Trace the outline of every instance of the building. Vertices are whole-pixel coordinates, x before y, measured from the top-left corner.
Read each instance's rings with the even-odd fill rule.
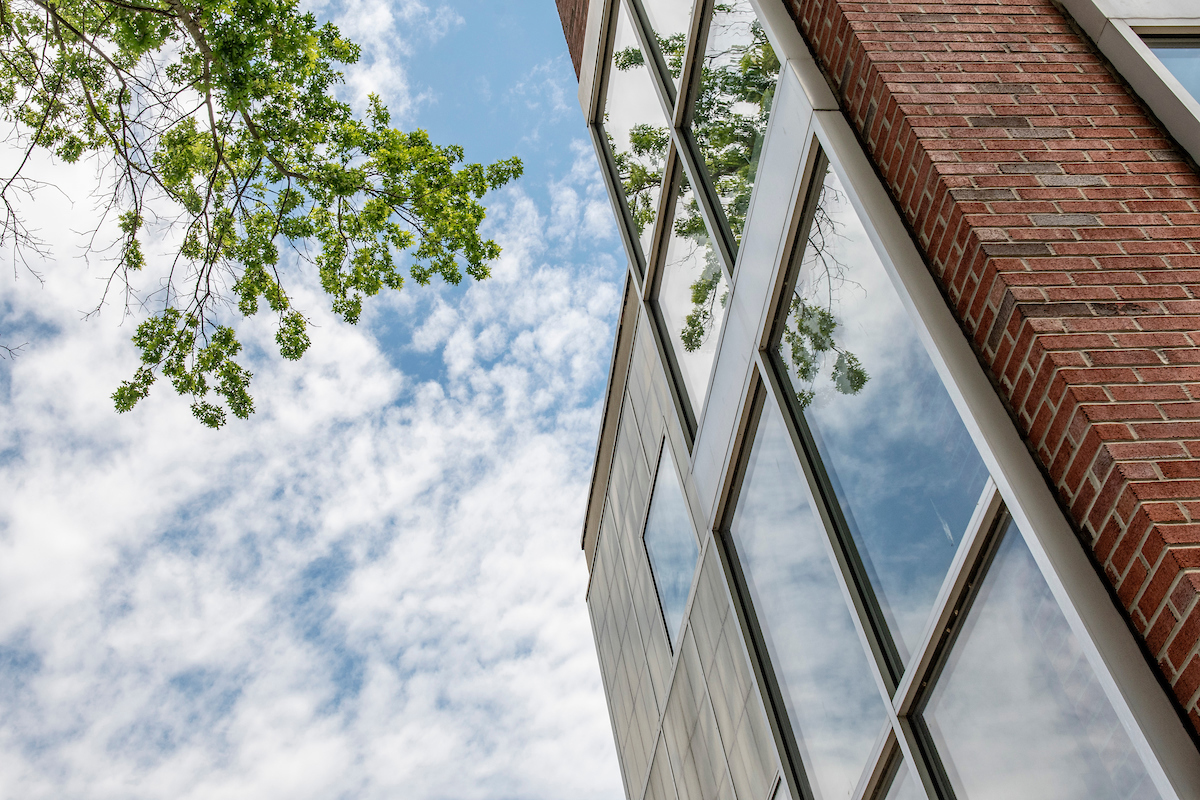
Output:
[[[807,0],[557,0],[580,83],[580,96],[630,260],[582,541],[590,572],[587,597],[627,795],[630,800],[800,800],[1038,798],[1200,798],[1200,127],[1200,5],[1193,0],[994,0],[973,3]]]

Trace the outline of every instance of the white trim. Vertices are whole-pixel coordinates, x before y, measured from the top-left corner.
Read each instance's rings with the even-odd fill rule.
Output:
[[[814,117],[830,160],[917,329],[919,335],[1002,496],[1116,712],[1163,798],[1200,798],[1200,755],[1167,697],[1054,498],[1041,473],[972,350],[865,154],[840,112],[817,112]]]
[[[903,677],[892,701],[898,715],[909,715],[914,708],[922,691],[921,683],[928,676],[944,633],[954,623],[953,614],[967,590],[967,583],[988,542],[988,536],[1001,506],[1001,499],[993,480],[989,478],[981,495],[933,606],[919,645],[911,656]]]
[[[812,107],[818,110],[838,110],[837,100],[816,63],[810,56],[806,45],[783,3],[778,0],[748,0],[763,25],[767,38],[781,63],[791,61],[790,65],[801,85]]]
[[[1200,8],[1194,0],[1062,0],[1063,5],[1146,103],[1167,129],[1194,158],[1200,161],[1200,101],[1193,97],[1153,53],[1137,32],[1161,34],[1176,32],[1183,35],[1196,31],[1200,25]]]
[[[602,46],[607,38],[607,13],[610,0],[590,0],[585,30],[577,96],[585,118],[585,123],[589,125],[595,121],[595,112],[597,108],[598,90],[601,83],[602,70],[600,62],[604,55]]]
[[[1116,712],[1163,798],[1200,798],[1200,755],[1168,698],[1068,522],[960,328],[895,207],[840,110],[815,110],[809,132],[792,140],[805,149],[816,133],[877,251],[936,368],[1011,513]],[[793,67],[803,89],[809,90],[801,76],[809,69],[816,69],[809,52],[796,37],[778,33],[780,27],[794,28],[793,21],[762,15],[771,41],[784,49],[780,59],[812,67]],[[1198,149],[1200,153],[1200,123],[1192,117]],[[814,105],[828,98],[818,89],[819,97],[808,96]],[[770,315],[765,313],[762,325],[770,325]]]

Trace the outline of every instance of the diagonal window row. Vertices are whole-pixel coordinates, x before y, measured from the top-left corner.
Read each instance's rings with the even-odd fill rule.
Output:
[[[838,178],[821,155],[816,165],[763,366],[722,539],[761,654],[768,698],[786,724],[785,745],[801,797],[825,800],[983,800],[1012,797],[1069,800],[1157,798],[1160,794],[1016,524],[1009,514]]]
[[[691,3],[666,0],[613,0],[609,28],[609,54],[603,76],[603,103],[598,124],[616,182],[635,261],[650,288],[649,304],[673,373],[686,429],[693,434],[706,395],[728,294],[728,283],[745,224],[780,65],[748,0]]]

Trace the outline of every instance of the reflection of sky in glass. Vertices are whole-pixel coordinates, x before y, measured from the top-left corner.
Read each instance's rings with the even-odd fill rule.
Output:
[[[1160,39],[1150,38],[1145,41],[1152,51],[1167,68],[1180,82],[1195,99],[1200,100],[1200,38],[1180,39]]]
[[[703,222],[699,217],[691,186],[684,186],[675,205],[674,219],[657,300],[694,412],[698,415],[703,403],[716,350],[721,321],[724,315],[727,284]],[[687,317],[694,313],[710,313],[710,317],[702,323],[703,334],[689,341],[684,335]],[[715,278],[717,282],[702,305],[698,307],[693,303],[693,285],[700,279],[707,281]],[[680,222],[687,225],[690,235],[684,236],[679,233]],[[700,345],[689,352],[684,341]]]
[[[898,770],[888,791],[884,796],[884,800],[927,800],[925,793],[919,783],[913,777],[907,762],[902,762],[899,766]]]
[[[699,90],[692,120],[692,128],[720,201],[735,237],[740,240],[774,91],[779,65],[748,0],[731,0],[716,4],[707,39]]]
[[[674,646],[681,627],[698,555],[698,549],[682,490],[669,447],[664,446],[653,493],[644,536],[648,555],[671,641]]]
[[[1159,797],[1015,525],[1010,523],[941,675],[923,712],[959,800],[1041,800],[1130,800]]]
[[[633,156],[629,132],[637,125],[648,125],[661,130],[666,137],[667,119],[654,87],[648,64],[621,70],[610,64],[604,112],[604,127],[618,162],[624,155],[649,171],[644,180],[635,179],[631,188],[630,168],[621,169],[621,180],[625,184],[627,200],[635,217],[636,231],[641,241],[643,252],[648,254],[661,190],[661,180],[665,167],[665,144],[662,154]],[[640,46],[624,4],[620,3],[613,50],[615,60],[625,51],[634,47],[641,54]]]
[[[642,4],[651,27],[659,41],[659,45],[677,86],[679,81],[678,66],[685,43],[694,4],[686,0],[642,0]]]
[[[833,336],[837,344],[857,356],[870,379],[857,395],[839,394],[830,377],[831,363],[827,363],[811,387],[816,397],[804,412],[899,649],[904,657],[915,648],[938,591],[986,481],[987,472],[859,220],[833,171],[827,173],[820,202],[837,234],[825,237],[827,270],[807,245],[797,290],[807,301],[830,307],[838,324]],[[797,390],[810,388],[791,374]]]
[[[755,439],[731,531],[759,621],[809,777],[822,800],[839,800],[850,797],[870,754],[876,736],[887,717],[822,539],[824,533],[808,502],[795,451],[778,410],[768,401]]]

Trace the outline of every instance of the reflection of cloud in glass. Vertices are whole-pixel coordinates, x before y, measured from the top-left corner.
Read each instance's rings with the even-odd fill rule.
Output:
[[[863,650],[823,543],[820,523],[808,503],[796,455],[778,410],[768,401],[756,436],[731,530],[739,558],[811,783],[822,800],[840,800],[851,796],[886,715]]]
[[[884,799],[885,800],[927,800],[925,793],[920,785],[913,777],[907,762],[902,762]]]
[[[779,69],[779,62],[748,0],[717,3],[712,13],[697,95],[692,116],[692,130],[733,233],[739,242],[748,207]]]
[[[698,555],[698,548],[670,448],[664,445],[653,492],[644,535],[646,548],[668,631],[673,645],[681,627]]]
[[[644,253],[648,254],[659,200],[667,146],[667,119],[653,84],[653,80],[624,5],[620,3],[614,41],[613,59],[609,66],[604,112],[604,129],[607,134]]]
[[[692,189],[686,185],[679,191],[663,273],[657,296],[657,302],[694,411],[698,415],[703,403],[716,350],[720,324],[724,314],[727,287],[723,272],[703,222],[698,213]]]
[[[997,553],[923,713],[959,800],[1025,799],[1032,800],[1139,800],[1159,797],[1014,523],[1010,523]]]
[[[856,355],[869,379],[856,395],[837,392],[828,362],[811,387],[815,397],[804,412],[840,503],[903,656],[915,647],[943,579],[986,481],[987,472],[856,214],[832,170],[826,176],[820,202],[837,233],[825,237],[825,266],[809,246],[805,251],[797,291],[811,302],[829,306],[838,322],[833,335],[839,346]],[[800,391],[810,388],[792,372],[793,387]]]
[[[1195,99],[1200,100],[1200,38],[1190,37],[1186,39],[1148,39],[1147,43],[1152,51],[1167,68],[1180,82]]]
[[[686,37],[691,19],[693,3],[676,0],[643,0],[642,4],[647,16],[650,26],[657,38],[675,82],[678,86],[679,74],[679,66],[686,42]]]

